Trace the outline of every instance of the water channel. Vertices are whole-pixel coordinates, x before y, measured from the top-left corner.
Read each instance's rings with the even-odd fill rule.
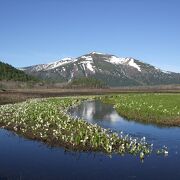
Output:
[[[79,152],[71,152],[67,151],[63,148],[53,148],[39,142],[28,140],[4,129],[0,129],[0,179],[22,179],[75,179],[79,180],[98,179],[120,179],[124,180],[133,179],[142,180],[146,179],[180,180],[180,174],[179,167],[180,159],[180,128],[176,127],[169,128],[165,127],[160,127],[153,125],[142,124],[131,120],[126,120],[119,115],[111,105],[104,104],[99,101],[86,101],[69,111],[72,115],[80,117],[91,123],[96,123],[104,128],[108,128],[119,133],[122,131],[126,134],[130,134],[132,136],[141,138],[145,136],[148,142],[154,144],[154,148],[162,147],[164,145],[168,146],[169,151],[169,155],[165,157],[153,154],[148,157],[146,157],[143,163],[140,161],[139,157],[128,155],[123,156],[117,155],[108,156],[102,153],[86,152],[81,153]]]

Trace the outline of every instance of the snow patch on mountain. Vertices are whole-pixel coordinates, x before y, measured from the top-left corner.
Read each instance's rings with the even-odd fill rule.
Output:
[[[87,60],[88,61],[92,61],[94,59],[90,56],[81,56],[81,58]]]
[[[92,72],[95,73],[95,70],[93,64],[92,66],[93,62],[93,58],[91,56],[87,55],[79,57],[84,60],[82,61],[80,61],[79,64],[81,64],[83,67],[85,72],[86,72],[86,68],[87,69]]]
[[[68,58],[64,58],[64,59],[57,61],[46,64],[43,64],[37,65],[33,67],[33,71],[45,71],[57,68],[61,66],[63,66],[69,63],[76,62],[77,60],[78,59]]]
[[[82,63],[81,65],[85,73],[86,78],[88,76],[86,70],[85,64]]]
[[[19,68],[17,67],[18,70],[25,71],[27,69],[22,67]]]
[[[54,69],[65,64],[69,63],[71,61],[69,60],[64,60],[62,61],[61,59],[60,61],[52,62],[54,63],[49,63],[45,69],[46,70]]]
[[[116,65],[121,64],[125,64],[131,66],[135,68],[139,71],[141,71],[141,69],[139,65],[135,63],[134,59],[132,58],[122,58],[114,56],[110,56],[112,57],[106,60],[104,60],[113,64],[118,64]]]
[[[103,53],[98,52],[94,51],[89,54],[94,54],[103,55]]]
[[[68,57],[64,58],[60,61],[65,61],[72,60],[74,58]]]
[[[162,70],[160,71],[167,74],[171,74],[173,72]]]
[[[122,64],[125,60],[125,58],[121,58],[114,56],[112,56],[104,61],[109,62],[113,64]]]
[[[159,69],[161,68],[155,67],[154,66],[155,69],[167,74],[171,74],[173,72],[163,70]]]
[[[95,72],[94,68],[90,62],[87,62],[86,67],[87,65],[87,67],[90,71]]]
[[[69,63],[76,62],[77,60],[78,59],[68,58],[63,58],[62,60],[54,62],[47,64],[46,70],[48,70],[53,69],[58,67]]]
[[[41,65],[37,65],[32,68],[32,71],[41,71],[47,68],[48,65],[46,64],[39,64]]]
[[[141,69],[139,65],[134,62],[134,59],[130,59],[129,63],[128,61],[128,65],[129,65],[135,68],[139,71],[141,72]]]
[[[92,66],[92,61],[91,60],[87,60],[85,61],[81,61],[80,63],[83,67],[86,72],[86,68],[92,72],[95,73],[95,70],[93,64]]]

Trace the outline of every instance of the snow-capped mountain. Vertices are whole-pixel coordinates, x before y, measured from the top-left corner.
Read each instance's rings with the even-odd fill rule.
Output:
[[[126,58],[122,57],[118,57],[114,55],[100,53],[98,52],[92,52],[76,58],[66,58],[47,64],[43,64],[22,68],[20,69],[29,74],[36,76],[40,78],[47,79],[51,80],[55,82],[69,82],[75,78],[82,77],[94,77],[103,81],[111,86],[122,86],[143,85],[147,85],[170,84],[180,84],[180,74],[166,71],[164,71],[156,67],[146,63],[140,61],[130,57]]]

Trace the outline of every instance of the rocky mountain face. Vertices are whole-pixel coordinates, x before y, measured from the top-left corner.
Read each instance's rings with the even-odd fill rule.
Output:
[[[27,67],[21,68],[25,73],[36,76],[42,79],[47,79],[54,82],[69,82],[76,78],[83,77],[92,77],[101,80],[110,86],[120,86],[149,85],[172,84],[180,84],[180,73],[176,73],[164,71],[149,64],[140,61],[133,58],[126,58],[118,57],[114,55],[106,54],[96,52],[92,52],[76,58],[65,58],[61,60],[51,63],[47,64],[43,64]]]

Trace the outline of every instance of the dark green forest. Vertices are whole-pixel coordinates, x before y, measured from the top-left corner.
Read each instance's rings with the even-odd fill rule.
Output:
[[[0,80],[5,80],[20,81],[26,82],[27,81],[38,81],[38,79],[32,76],[30,76],[26,74],[22,71],[17,69],[10,65],[6,63],[3,63],[1,60],[0,63]]]

